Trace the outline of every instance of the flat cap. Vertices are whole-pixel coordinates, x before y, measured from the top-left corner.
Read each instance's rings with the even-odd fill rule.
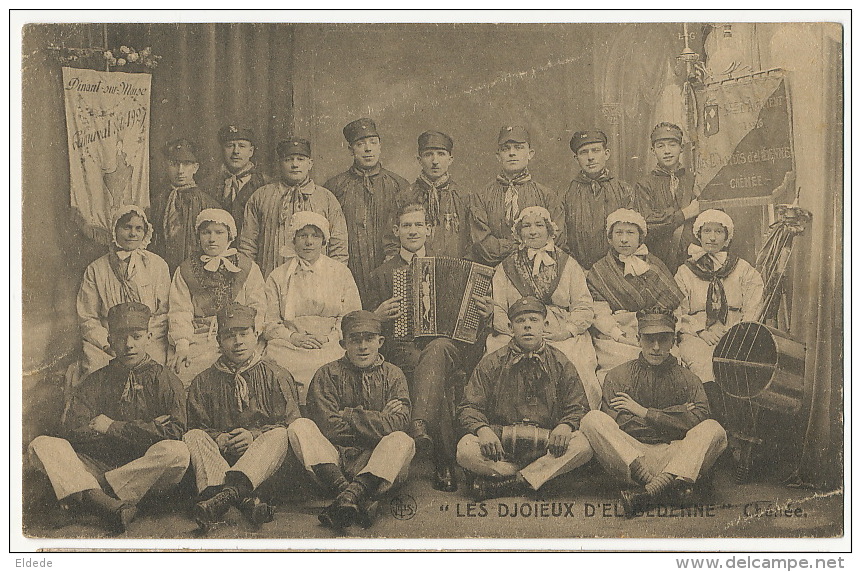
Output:
[[[451,137],[441,132],[435,131],[427,131],[418,136],[418,149],[419,153],[427,149],[440,149],[445,150],[451,153],[453,149],[453,141]]]
[[[676,329],[676,318],[672,310],[660,306],[656,306],[637,311],[638,327],[639,334],[670,333],[675,333]]]
[[[514,126],[506,126],[501,129],[498,138],[498,145],[501,145],[507,142],[524,143],[530,144],[530,137],[526,127],[516,125]]]
[[[346,339],[349,334],[358,332],[380,334],[382,330],[381,320],[372,312],[365,310],[356,310],[345,315],[342,319],[341,327],[343,339]]]
[[[218,140],[223,144],[231,141],[240,140],[248,140],[253,146],[255,143],[255,135],[252,129],[230,124],[221,128],[218,133]]]
[[[185,138],[181,138],[168,142],[162,151],[169,161],[187,162],[195,163],[199,162],[196,156],[195,145]]]
[[[683,140],[683,131],[679,126],[668,123],[661,123],[654,127],[650,136],[651,143],[654,143],[659,140],[665,139],[676,140],[681,144]]]
[[[516,316],[527,312],[538,313],[546,317],[547,311],[545,304],[537,298],[533,296],[527,296],[521,298],[515,302],[508,308],[508,319],[513,321]]]
[[[139,302],[124,302],[111,307],[108,312],[107,320],[109,332],[114,332],[138,330],[148,330],[151,315],[151,311],[149,307]]]
[[[284,159],[290,155],[296,154],[311,158],[311,142],[305,139],[297,137],[290,137],[278,143],[276,147],[276,153],[280,159]]]
[[[375,123],[371,118],[361,118],[347,124],[343,129],[343,134],[348,143],[351,144],[361,139],[369,137],[379,137]]]
[[[218,331],[220,332],[227,331],[234,328],[251,328],[255,326],[255,321],[257,313],[256,309],[240,304],[236,302],[232,302],[220,310],[217,315]]]
[[[607,136],[602,131],[596,130],[587,130],[585,131],[579,131],[574,133],[570,141],[570,147],[572,151],[576,153],[581,146],[594,143],[602,143],[606,148],[608,141]]]

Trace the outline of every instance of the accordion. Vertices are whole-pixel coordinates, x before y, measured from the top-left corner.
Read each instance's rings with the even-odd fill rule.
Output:
[[[421,257],[415,256],[410,265],[395,271],[393,275],[393,295],[401,298],[400,307],[401,313],[394,323],[394,339],[404,340],[425,336],[443,336],[473,344],[477,339],[480,320],[477,305],[472,296],[487,296],[490,292],[493,269],[483,265],[453,257]]]

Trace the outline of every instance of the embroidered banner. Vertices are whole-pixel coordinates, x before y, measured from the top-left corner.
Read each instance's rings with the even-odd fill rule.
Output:
[[[113,214],[123,204],[134,204],[145,208],[149,206],[149,135],[151,75],[143,73],[105,72],[64,67],[62,71],[70,164],[71,204],[78,214],[85,234],[103,244],[109,244],[111,235],[109,225]]]
[[[697,130],[697,189],[704,208],[736,207],[772,204],[776,196],[781,195],[793,171],[794,160],[791,125],[791,108],[784,77],[778,73],[749,77],[708,85],[697,92],[699,122]]]

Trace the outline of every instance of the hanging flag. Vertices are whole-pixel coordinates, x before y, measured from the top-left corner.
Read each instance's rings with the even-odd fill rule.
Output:
[[[102,72],[93,70],[62,67],[68,144],[70,163],[71,205],[78,212],[85,235],[103,244],[108,244],[111,236],[109,225],[114,213],[123,205],[134,204],[143,207],[149,207],[149,134],[151,75],[146,73]]]
[[[703,208],[721,208],[765,205],[774,203],[777,196],[782,195],[794,169],[794,156],[791,133],[791,109],[784,76],[778,72],[706,85],[697,92],[699,122],[696,155],[697,191]]]

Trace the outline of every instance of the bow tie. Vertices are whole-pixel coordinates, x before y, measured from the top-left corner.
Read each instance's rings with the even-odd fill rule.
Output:
[[[201,255],[200,259],[204,264],[204,269],[210,272],[217,272],[223,263],[226,270],[235,273],[241,272],[241,269],[228,258],[229,256],[236,255],[237,251],[233,248],[229,248],[220,255],[216,256],[210,256],[205,254]]]
[[[726,263],[727,255],[727,251],[720,251],[714,254],[708,253],[701,245],[691,244],[688,248],[688,253],[691,259],[698,261],[704,256],[708,256],[714,267],[715,270],[721,267]]]
[[[635,252],[629,255],[619,255],[618,258],[624,265],[624,274],[629,275],[640,276],[649,270],[650,266],[645,259],[649,252],[647,246],[641,243]]]
[[[551,240],[543,247],[538,249],[532,248],[527,248],[527,255],[529,259],[533,261],[532,272],[532,276],[536,276],[539,274],[542,263],[546,266],[556,265],[556,261],[552,257],[550,253],[555,252],[555,246]]]

